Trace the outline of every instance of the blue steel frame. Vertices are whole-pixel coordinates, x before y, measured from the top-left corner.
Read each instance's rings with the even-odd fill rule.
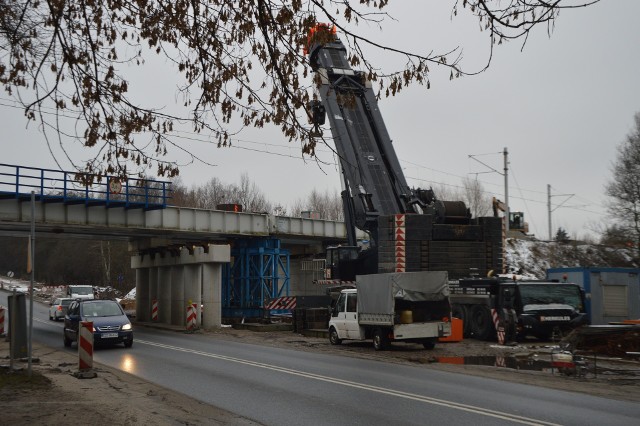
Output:
[[[222,303],[223,316],[232,318],[243,317],[262,317],[264,313],[263,307],[269,300],[289,295],[290,283],[290,250],[280,248],[280,239],[267,238],[251,239],[234,240],[231,251],[232,260],[224,269],[223,274]]]
[[[112,176],[105,176],[96,181],[91,185],[81,184],[82,173],[20,166],[4,164],[0,164],[0,198],[6,198],[29,199],[33,190],[36,200],[47,202],[59,202],[70,204],[103,205],[107,207],[141,208],[146,210],[161,209],[167,207],[167,202],[171,197],[171,182],[164,181],[130,178],[124,181]]]

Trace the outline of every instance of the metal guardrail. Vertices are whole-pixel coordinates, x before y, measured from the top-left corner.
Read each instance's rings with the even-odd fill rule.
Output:
[[[35,194],[36,200],[44,202],[71,204],[100,205],[108,207],[141,208],[147,210],[162,209],[166,207],[171,193],[171,182],[148,179],[130,178],[124,181],[112,176],[104,176],[98,181],[88,184],[82,183],[84,177],[89,178],[93,176],[81,173],[4,164],[0,164],[0,198],[30,199],[32,190]],[[93,179],[84,179],[89,182]]]

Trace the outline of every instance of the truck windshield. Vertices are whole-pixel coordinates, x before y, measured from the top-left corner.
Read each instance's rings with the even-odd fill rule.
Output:
[[[73,294],[84,295],[88,295],[93,294],[93,288],[90,286],[84,286],[82,287],[71,287],[71,293]]]
[[[337,317],[340,312],[344,312],[346,303],[346,299],[347,295],[345,293],[341,293],[337,301],[335,306],[333,307],[332,316]]]
[[[519,286],[521,300],[523,305],[542,304],[562,304],[569,305],[581,312],[583,311],[582,299],[579,287],[573,285],[553,284],[524,284]]]

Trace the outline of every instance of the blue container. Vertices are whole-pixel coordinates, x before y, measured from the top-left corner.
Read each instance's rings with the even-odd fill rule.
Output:
[[[578,284],[584,289],[586,296],[586,309],[592,325],[603,325],[628,319],[640,319],[640,269],[632,268],[590,267],[574,267],[570,268],[552,268],[547,270],[547,279],[553,279]]]

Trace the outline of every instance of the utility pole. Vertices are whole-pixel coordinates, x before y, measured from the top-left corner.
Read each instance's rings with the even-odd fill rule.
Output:
[[[547,195],[548,203],[547,201],[548,209],[548,225],[549,241],[552,241],[552,218],[551,213],[560,207],[576,194],[561,194],[551,195],[551,185],[547,183]],[[551,207],[551,197],[553,196],[557,197],[559,196],[564,197],[568,197],[564,200],[557,206],[553,210]]]
[[[32,356],[33,350],[32,346],[33,334],[33,306],[34,292],[35,276],[34,272],[35,268],[35,192],[31,190],[31,228],[29,246],[30,272],[30,285],[29,294],[30,318],[28,332],[28,377],[32,378]]]
[[[547,204],[548,210],[548,227],[549,241],[553,240],[552,239],[552,228],[551,207],[551,188],[550,184],[547,184],[547,195],[548,200]]]
[[[508,150],[505,146],[503,151],[504,161],[504,174],[505,196],[505,218],[506,216],[505,225],[505,229],[507,233],[509,230],[509,226],[510,214],[508,188]]]
[[[476,158],[478,155],[468,155],[468,157],[478,162],[488,168],[493,172],[504,176],[505,194],[504,204],[505,208],[504,213],[506,219],[505,222],[505,230],[509,231],[509,210],[508,179],[508,150],[505,146],[503,150],[504,164],[503,173],[501,173],[497,170]]]

